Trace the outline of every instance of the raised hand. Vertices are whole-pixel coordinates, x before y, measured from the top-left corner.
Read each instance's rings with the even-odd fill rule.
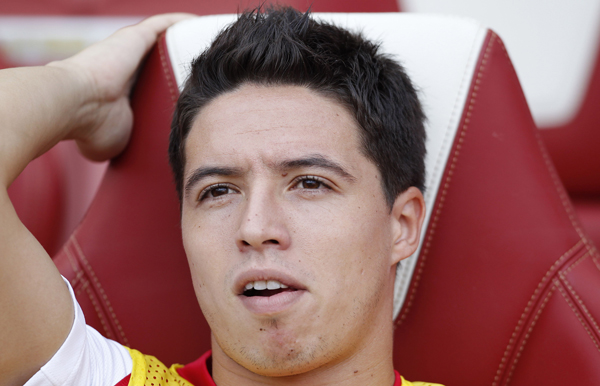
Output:
[[[62,139],[76,139],[87,157],[98,160],[114,157],[126,147],[132,125],[132,115],[128,98],[139,65],[162,31],[175,22],[190,16],[183,14],[167,14],[150,18],[134,26],[125,28],[71,58],[41,67],[18,68],[0,71],[0,385],[22,385],[52,357],[67,337],[73,321],[73,305],[67,287],[46,252],[19,220],[5,190],[31,160],[45,152]]]
[[[128,140],[132,124],[132,114],[128,99],[138,66],[161,32],[175,22],[193,16],[188,14],[165,14],[151,17],[134,26],[123,28],[105,40],[86,49],[71,58],[58,62],[54,62],[48,65],[67,70],[79,75],[86,93],[83,99],[82,111],[85,114],[81,122],[74,121],[73,131],[69,137],[77,139],[81,150],[89,159],[102,160],[115,156],[123,150]]]

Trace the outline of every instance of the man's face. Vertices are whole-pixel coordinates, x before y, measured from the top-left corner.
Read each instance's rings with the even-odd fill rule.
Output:
[[[378,169],[361,152],[358,126],[348,111],[337,102],[302,87],[245,85],[237,90],[220,96],[204,107],[194,123],[187,140],[182,225],[184,246],[188,257],[197,297],[213,334],[213,356],[217,361],[222,353],[247,369],[262,375],[287,375],[300,373],[340,362],[369,345],[384,325],[391,330],[391,308],[395,261],[391,258],[396,226],[383,193]]]

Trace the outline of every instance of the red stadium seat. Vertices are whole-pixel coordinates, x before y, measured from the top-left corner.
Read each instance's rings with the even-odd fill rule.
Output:
[[[58,251],[62,243],[60,242],[61,226],[64,222],[64,176],[60,157],[61,147],[56,147],[30,163],[11,185],[8,190],[9,196],[21,221],[38,240],[48,253],[52,255]]]
[[[320,15],[345,26],[363,30],[366,36],[381,40],[383,49],[399,58],[420,90],[428,118],[427,191],[425,197],[428,208],[421,249],[399,267],[396,290],[395,365],[407,379],[424,379],[451,385],[599,384],[600,380],[600,329],[597,323],[600,312],[600,264],[597,253],[580,228],[571,205],[541,142],[518,80],[501,40],[492,31],[466,18],[397,14],[348,14]],[[178,203],[166,158],[171,113],[185,75],[182,69],[233,16],[207,17],[182,22],[171,28],[150,54],[133,93],[135,124],[131,142],[125,152],[111,163],[86,217],[55,261],[63,275],[71,281],[89,323],[105,335],[169,362],[190,362],[210,347],[209,329],[197,306],[181,241]]]
[[[69,237],[81,220],[93,198],[108,163],[96,163],[86,160],[79,152],[73,141],[61,143],[29,164],[7,190],[17,213],[24,224],[37,239],[51,256],[56,254]]]
[[[584,228],[596,245],[600,245],[600,131],[600,64],[600,1],[567,2],[563,1],[549,3],[543,0],[532,0],[525,2],[507,2],[472,0],[441,1],[437,0],[399,0],[399,7],[406,12],[433,12],[468,16],[480,20],[498,32],[506,43],[542,137],[557,171],[571,198]]]
[[[6,54],[0,48],[0,69],[8,68],[11,67],[11,63],[9,61],[6,57]]]

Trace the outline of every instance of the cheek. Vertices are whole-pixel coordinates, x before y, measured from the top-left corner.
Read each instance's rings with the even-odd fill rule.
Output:
[[[321,281],[328,287],[328,291],[340,296],[349,291],[353,293],[360,292],[363,286],[381,286],[380,282],[388,277],[391,268],[389,264],[391,252],[391,231],[389,217],[386,212],[357,204],[338,210],[321,210],[316,218],[308,217],[308,224],[302,227],[304,232],[299,231],[295,236],[296,245],[300,245],[306,252],[302,254],[311,260],[306,263],[317,268],[315,272],[321,276]]]
[[[235,242],[228,239],[225,227],[226,223],[222,221],[210,221],[204,218],[183,215],[182,222],[182,234],[184,250],[187,256],[196,293],[201,303],[204,299],[217,296],[216,291],[207,291],[206,288],[225,288],[225,272],[230,263],[231,258],[235,253]]]
[[[224,315],[235,316],[228,312],[231,301],[231,287],[227,279],[227,273],[232,264],[228,262],[232,253],[225,246],[219,232],[203,231],[196,225],[183,230],[183,244],[187,256],[196,297],[206,320],[213,330],[222,328]]]

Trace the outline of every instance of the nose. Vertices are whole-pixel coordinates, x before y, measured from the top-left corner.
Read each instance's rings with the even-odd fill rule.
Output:
[[[273,195],[263,192],[254,192],[245,198],[245,203],[244,214],[242,215],[237,240],[237,245],[240,251],[246,251],[253,250],[262,251],[268,248],[274,248],[282,250],[287,249],[291,243],[291,239],[285,219],[284,211],[280,201]]]

